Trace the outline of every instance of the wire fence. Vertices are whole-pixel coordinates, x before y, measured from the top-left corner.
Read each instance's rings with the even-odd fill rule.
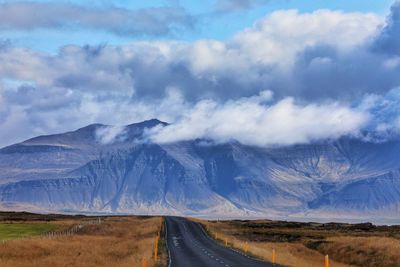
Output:
[[[97,220],[83,221],[78,224],[76,224],[71,227],[67,229],[61,230],[51,231],[44,234],[42,236],[49,238],[65,236],[70,236],[76,234],[84,228],[85,226],[90,225],[98,225],[102,224],[103,220],[100,218],[95,219]]]

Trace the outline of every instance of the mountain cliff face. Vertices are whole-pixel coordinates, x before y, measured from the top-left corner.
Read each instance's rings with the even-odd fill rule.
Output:
[[[302,216],[331,213],[370,216],[377,214],[391,218],[400,218],[400,141],[381,143],[372,143],[346,138],[340,140],[285,147],[265,148],[251,147],[235,143],[211,145],[199,140],[160,145],[137,142],[145,130],[163,122],[155,120],[125,126],[122,137],[106,143],[99,141],[98,131],[107,127],[99,124],[91,125],[73,132],[55,135],[37,137],[0,150],[0,203],[4,206],[15,204],[34,206],[46,210],[80,212],[102,212],[148,214],[175,214],[221,216],[282,216],[295,214]]]

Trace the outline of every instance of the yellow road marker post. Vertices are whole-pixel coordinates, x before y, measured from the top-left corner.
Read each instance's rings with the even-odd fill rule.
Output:
[[[327,254],[325,257],[325,262],[324,267],[329,267],[329,257]]]
[[[158,262],[158,247],[159,237],[157,236],[155,241],[154,250],[154,260],[157,265]]]
[[[247,253],[249,248],[249,245],[247,241],[246,240],[245,246],[245,250],[244,248],[245,252],[246,253]]]
[[[146,258],[143,258],[142,261],[142,267],[147,267],[147,262]]]
[[[276,252],[274,248],[272,251],[272,263],[275,264],[276,262]]]

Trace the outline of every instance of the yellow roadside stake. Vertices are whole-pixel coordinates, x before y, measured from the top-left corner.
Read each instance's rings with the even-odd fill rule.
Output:
[[[329,257],[327,254],[325,257],[325,262],[324,266],[327,267],[329,267]]]
[[[247,241],[246,240],[245,246],[245,250],[244,248],[245,252],[246,253],[247,253],[249,248],[249,245]]]
[[[276,262],[276,252],[274,248],[272,251],[272,263],[275,264]]]
[[[142,261],[142,267],[147,267],[147,262],[146,258],[143,258]]]
[[[158,235],[155,241],[154,252],[154,260],[157,265],[158,261],[158,244],[159,238]]]
[[[227,238],[225,238],[225,246],[227,246],[228,245]]]

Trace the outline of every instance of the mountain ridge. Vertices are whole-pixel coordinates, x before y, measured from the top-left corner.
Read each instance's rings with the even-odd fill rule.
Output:
[[[173,214],[223,217],[264,216],[269,215],[290,216],[296,214],[324,214],[328,211],[337,214],[357,214],[361,217],[379,214],[392,218],[400,218],[400,160],[397,156],[400,152],[400,142],[395,140],[376,143],[350,138],[281,147],[253,147],[234,142],[222,144],[212,144],[197,140],[163,144],[135,142],[147,128],[169,124],[155,119],[124,126],[124,137],[109,143],[100,143],[95,130],[111,126],[95,124],[62,134],[42,136],[0,149],[0,203],[13,203],[58,211],[157,214]]]

